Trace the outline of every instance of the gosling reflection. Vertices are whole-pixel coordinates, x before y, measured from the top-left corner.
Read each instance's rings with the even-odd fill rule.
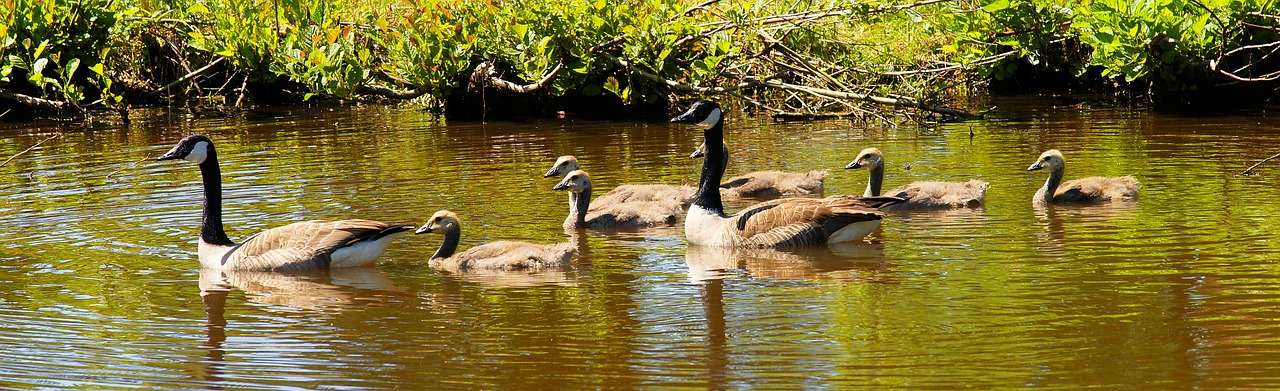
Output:
[[[689,269],[689,276],[692,281],[699,282],[734,276],[781,279],[817,279],[854,281],[875,279],[875,277],[861,277],[848,274],[839,274],[831,272],[852,270],[883,271],[887,264],[883,245],[878,243],[853,242],[818,246],[783,248],[740,248],[705,246],[688,246],[686,254],[686,263]]]
[[[1061,256],[1066,255],[1067,232],[1068,218],[1073,229],[1089,231],[1096,231],[1104,229],[1116,220],[1132,219],[1138,213],[1139,205],[1135,202],[1117,202],[1102,204],[1092,204],[1038,205],[1034,209],[1037,220],[1036,225],[1042,227],[1041,231],[1036,233],[1038,245],[1037,251],[1050,255]]]

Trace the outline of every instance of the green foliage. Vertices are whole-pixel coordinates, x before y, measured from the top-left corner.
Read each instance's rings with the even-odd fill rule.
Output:
[[[56,99],[76,106],[87,98],[86,85],[102,82],[104,72],[100,59],[110,48],[110,31],[120,18],[119,7],[109,0],[10,0],[0,11],[0,88],[32,94],[38,97]]]
[[[985,0],[977,2],[956,2],[950,14],[941,17],[940,29],[956,37],[956,42],[943,49],[961,62],[974,62],[1010,50],[1017,51],[1016,56],[978,67],[980,74],[997,79],[1010,77],[1020,64],[1068,69],[1079,75],[1090,69],[1099,69],[1102,76],[1129,83],[1148,82],[1160,83],[1169,90],[1193,90],[1210,79],[1210,69],[1206,65],[1228,50],[1258,42],[1257,35],[1243,23],[1252,14],[1276,15],[1276,2],[1261,0],[1092,0],[1075,2],[1048,0]],[[1086,48],[1079,52],[1062,51],[1063,45],[1079,43]]]

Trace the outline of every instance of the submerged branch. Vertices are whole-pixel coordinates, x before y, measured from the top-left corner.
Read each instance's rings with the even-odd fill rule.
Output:
[[[1260,161],[1247,168],[1247,169],[1236,175],[1239,176],[1247,176],[1258,175],[1253,170],[1268,161],[1278,158],[1280,158],[1280,154],[1277,154]]]
[[[6,165],[16,158],[38,147],[44,143],[53,139],[59,137],[63,135],[63,133],[58,133],[51,136],[16,154],[12,156],[7,159],[2,163],[0,163],[0,168]]]

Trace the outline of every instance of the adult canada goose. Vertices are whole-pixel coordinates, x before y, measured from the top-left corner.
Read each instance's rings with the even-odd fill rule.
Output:
[[[591,204],[593,209],[629,202],[643,202],[654,201],[665,202],[672,199],[677,200],[682,206],[690,203],[696,190],[694,187],[659,184],[628,184],[619,186],[597,197]],[[544,174],[544,178],[554,177],[562,178],[568,173],[582,168],[575,156],[565,155],[558,158],[553,166]]]
[[[562,267],[568,264],[576,248],[570,243],[562,243],[554,245],[544,245],[514,241],[496,241],[472,247],[460,253],[455,253],[461,234],[461,226],[457,214],[448,210],[437,211],[422,227],[416,229],[415,234],[432,233],[443,233],[445,238],[440,247],[429,261],[429,265],[433,268],[454,272],[479,271],[483,270],[530,271]]]
[[[698,101],[686,112],[672,119],[672,123],[693,123],[703,127],[707,154],[704,159],[697,193],[686,216],[685,225],[686,238],[691,245],[747,247],[765,247],[846,242],[860,239],[877,228],[884,214],[876,208],[902,202],[900,198],[878,197],[835,196],[821,199],[787,198],[763,202],[750,206],[731,216],[725,214],[718,186],[723,175],[727,160],[727,150],[724,146],[722,113],[718,104],[711,101]]]
[[[977,207],[982,206],[989,183],[984,181],[972,180],[965,182],[918,181],[892,189],[882,194],[905,199],[904,203],[891,207],[895,209],[931,209]],[[845,166],[846,169],[854,169],[867,168],[870,172],[868,184],[863,196],[880,196],[884,173],[884,160],[882,152],[875,147],[863,149],[852,162]]]
[[[1050,169],[1050,174],[1044,185],[1033,196],[1033,204],[1039,205],[1061,203],[1098,203],[1114,201],[1128,201],[1135,200],[1141,184],[1132,176],[1112,177],[1088,177],[1062,182],[1065,169],[1065,160],[1061,152],[1055,149],[1043,152],[1034,164],[1028,167],[1028,171]]]
[[[642,202],[636,201],[597,206],[591,201],[592,183],[589,175],[584,170],[574,170],[565,175],[564,179],[552,187],[553,190],[567,190],[569,194],[569,213],[564,223],[564,227],[573,228],[641,227],[671,224],[675,222],[682,208],[681,201],[671,198]]]
[[[250,270],[296,270],[335,267],[351,267],[371,264],[382,255],[392,240],[413,229],[413,225],[358,219],[334,221],[315,220],[295,223],[263,231],[238,244],[231,241],[224,231],[221,213],[221,180],[216,151],[211,140],[203,135],[192,135],[183,139],[171,150],[155,160],[183,159],[197,164],[201,172],[204,191],[203,217],[198,248],[199,258],[202,268]]]
[[[720,184],[722,197],[752,197],[757,198],[805,195],[821,193],[823,189],[825,176],[829,173],[825,170],[815,170],[803,173],[768,170],[752,172],[730,178]],[[704,142],[690,156],[690,158],[705,157],[706,146]],[[724,156],[727,158],[729,152],[725,151]]]

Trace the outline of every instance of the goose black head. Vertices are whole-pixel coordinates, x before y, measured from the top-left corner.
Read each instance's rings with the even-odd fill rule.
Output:
[[[883,165],[883,155],[881,151],[873,147],[862,149],[855,159],[845,166],[845,169],[858,169],[866,167],[873,169],[878,165]]]
[[[1058,171],[1064,169],[1065,165],[1065,158],[1059,150],[1054,149],[1043,152],[1037,160],[1037,161],[1027,168],[1027,171],[1041,170],[1042,169],[1048,168],[1052,171]]]
[[[710,128],[718,123],[722,120],[722,112],[720,107],[715,101],[701,100],[694,103],[686,112],[675,117],[670,120],[671,123],[680,123],[697,124],[705,128]]]
[[[181,159],[200,164],[204,162],[213,151],[213,145],[211,140],[205,135],[192,135],[184,138],[175,146],[169,151],[154,160],[166,160]]]
[[[587,189],[591,188],[591,182],[590,177],[584,170],[575,170],[567,174],[563,180],[555,185],[551,190],[567,190],[574,193],[579,193]]]
[[[442,210],[435,213],[428,221],[428,222],[416,230],[415,234],[431,233],[436,232],[446,233],[456,229],[459,225],[458,215],[450,210]]]
[[[576,170],[580,168],[578,160],[574,156],[566,155],[558,158],[553,166],[544,174],[544,178],[559,176],[564,173]]]

